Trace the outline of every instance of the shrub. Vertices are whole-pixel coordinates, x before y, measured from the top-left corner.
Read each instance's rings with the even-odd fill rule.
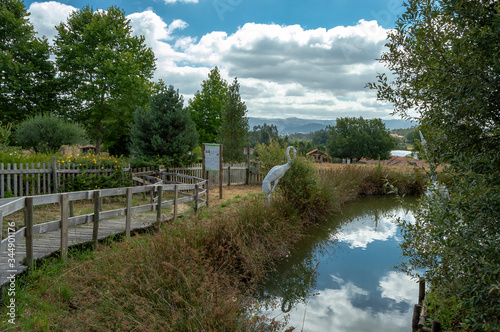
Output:
[[[68,145],[81,144],[85,142],[86,133],[84,127],[75,123],[69,122],[61,118],[48,114],[45,115],[41,114],[28,119],[19,124],[16,128],[15,136],[18,143],[25,149],[32,149],[36,152],[47,153],[54,153],[58,151],[62,145]]]
[[[12,133],[12,124],[10,123],[4,126],[3,124],[2,126],[0,121],[0,146],[7,145],[9,144],[10,137]]]

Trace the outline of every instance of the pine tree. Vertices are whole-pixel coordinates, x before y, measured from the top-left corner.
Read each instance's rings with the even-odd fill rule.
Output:
[[[183,98],[171,85],[167,88],[163,86],[161,92],[150,98],[149,107],[138,109],[134,117],[135,121],[131,129],[132,153],[138,156],[168,156],[176,160],[180,160],[185,158],[186,154],[195,148],[198,143],[198,134],[189,112],[183,106]]]
[[[221,140],[223,144],[223,157],[226,162],[238,162],[244,160],[243,150],[247,143],[248,130],[249,130],[248,118],[246,117],[247,111],[246,104],[242,102],[239,90],[239,84],[236,77],[228,89],[228,93],[227,102],[224,107],[222,113]]]

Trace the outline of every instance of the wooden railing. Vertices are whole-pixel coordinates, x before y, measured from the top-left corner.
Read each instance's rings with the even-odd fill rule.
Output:
[[[76,164],[66,163],[57,163],[54,156],[51,164],[33,164],[6,164],[0,163],[0,198],[29,196],[58,193],[63,186],[78,174],[84,173],[97,173],[105,175],[109,175],[116,171],[115,169],[106,169],[99,167],[95,169],[90,169],[80,170]],[[219,177],[217,172],[208,172],[208,174],[202,174],[202,164],[194,164],[186,167],[178,167],[164,168],[159,170],[155,167],[131,168],[126,168],[122,169],[126,175],[132,178],[134,185],[141,186],[145,184],[140,178],[145,175],[150,176],[155,176],[160,172],[167,172],[182,174],[200,178],[208,178],[210,186],[219,186]],[[263,176],[251,170],[244,162],[240,164],[223,164],[223,185],[257,184],[262,183]]]
[[[52,231],[61,230],[60,247],[61,253],[65,258],[68,247],[68,229],[73,226],[88,223],[93,223],[93,232],[91,241],[96,244],[98,239],[99,229],[99,222],[104,219],[125,216],[125,235],[130,237],[132,215],[148,211],[157,211],[156,221],[160,222],[162,218],[161,209],[170,206],[174,206],[173,218],[177,218],[177,209],[179,204],[194,202],[194,209],[195,213],[202,207],[209,204],[207,180],[179,174],[166,173],[161,176],[176,176],[176,180],[183,180],[184,182],[172,182],[168,184],[160,184],[123,188],[106,189],[32,196],[6,200],[0,200],[0,235],[4,225],[3,219],[7,216],[20,210],[24,210],[24,227],[18,230],[13,229],[14,225],[8,225],[8,236],[0,242],[0,255],[14,244],[19,244],[24,238],[26,245],[26,265],[29,267],[33,265],[34,255],[34,247],[33,242],[34,236]],[[34,206],[59,203],[61,208],[61,219],[34,225]],[[74,216],[70,215],[70,205],[74,202],[80,200],[93,200],[94,212],[89,214]],[[102,211],[101,198],[112,196],[125,196],[125,208],[106,211]],[[150,198],[149,204],[137,206],[132,206],[132,196],[137,193],[149,194]],[[174,193],[174,199],[164,200],[164,192]],[[2,275],[8,271],[0,271]]]

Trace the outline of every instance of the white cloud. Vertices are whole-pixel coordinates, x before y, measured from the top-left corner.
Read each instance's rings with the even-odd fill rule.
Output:
[[[419,287],[417,282],[407,275],[396,271],[391,271],[380,279],[379,284],[379,289],[381,292],[381,296],[383,297],[392,299],[399,303],[401,302],[405,302],[411,305],[415,302]]]
[[[30,17],[30,21],[33,25],[39,36],[46,36],[51,43],[57,33],[55,26],[59,25],[61,22],[65,22],[71,13],[77,9],[77,8],[53,1],[38,3],[40,2],[33,2],[27,10],[31,13]]]
[[[390,118],[390,106],[377,101],[374,92],[364,88],[366,82],[374,81],[376,73],[385,70],[375,59],[379,58],[384,46],[387,31],[374,21],[359,21],[356,25],[345,27],[341,26],[330,29],[321,28],[308,30],[298,25],[284,26],[273,24],[247,23],[234,32],[214,31],[197,38],[183,34],[189,23],[178,19],[168,22],[151,10],[138,13],[127,15],[135,34],[144,35],[147,45],[153,49],[157,58],[157,69],[155,77],[175,86],[188,99],[197,91],[210,70],[215,66],[219,67],[226,80],[231,81],[235,76],[240,80],[242,99],[246,102],[250,116],[273,117],[294,117],[325,119],[333,119],[340,116],[354,116]],[[53,2],[33,3],[30,9],[35,28],[50,38],[55,36],[55,29],[49,27],[66,19],[73,7]]]
[[[341,284],[339,289],[328,289],[318,290],[319,296],[309,297],[307,304],[299,303],[289,312],[289,321],[287,326],[292,326],[301,331],[333,331],[337,332],[350,331],[406,331],[411,324],[411,314],[412,306],[408,306],[408,310],[402,311],[397,308],[392,308],[385,310],[375,310],[369,307],[362,308],[354,304],[358,299],[365,299],[370,296],[369,292],[355,285],[351,282],[345,282],[341,279],[337,278],[333,280]],[[267,317],[279,317],[282,313],[280,309],[266,311]]]

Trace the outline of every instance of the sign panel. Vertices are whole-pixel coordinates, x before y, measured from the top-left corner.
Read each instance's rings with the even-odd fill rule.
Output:
[[[220,145],[218,144],[209,144],[205,143],[205,170],[208,171],[220,171]]]

